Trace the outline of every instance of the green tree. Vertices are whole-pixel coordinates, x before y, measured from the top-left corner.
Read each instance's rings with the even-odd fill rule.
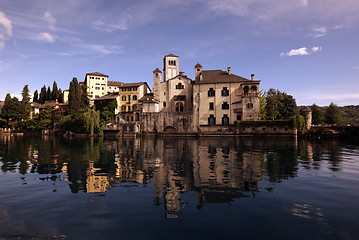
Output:
[[[53,100],[52,97],[52,93],[50,87],[51,86],[48,86],[46,94],[46,100],[44,101]]]
[[[312,115],[312,123],[315,125],[320,124],[324,122],[324,114],[322,108],[315,104],[314,103],[311,107]]]
[[[59,103],[63,103],[64,99],[63,101],[64,94],[63,96],[63,92],[60,88],[58,91],[58,95],[57,99]]]
[[[30,103],[31,97],[30,97],[28,85],[26,85],[23,87],[22,94],[22,100],[21,102],[24,108],[25,112],[26,118],[30,115],[31,107]]]
[[[51,95],[51,99],[54,100],[58,100],[59,94],[59,89],[58,89],[56,81],[54,81],[53,84]]]
[[[10,119],[15,120],[19,120],[27,118],[26,111],[23,104],[15,97],[11,98],[11,94],[10,96],[9,92],[6,96],[3,108],[2,107],[1,117],[7,120],[7,122],[8,124]]]
[[[39,100],[38,92],[39,91],[35,90],[33,98],[33,102],[36,102],[36,104]]]
[[[81,87],[76,77],[74,77],[70,83],[69,92],[69,108],[71,113],[77,112],[82,106],[81,105],[81,100],[82,94]]]
[[[81,88],[81,108],[86,108],[89,104],[89,96],[88,98],[87,92],[86,85],[82,85]]]
[[[282,92],[278,90],[273,89],[269,89],[267,93],[266,102],[266,110],[267,118],[273,120],[289,119],[295,116],[295,112],[297,107],[295,99],[290,95],[284,92]]]
[[[39,98],[39,102],[40,104],[44,104],[47,99],[46,98],[47,93],[46,92],[46,86],[44,85],[41,89]]]
[[[100,116],[99,112],[92,109],[88,109],[83,115],[84,115],[84,119],[85,127],[90,134],[94,136],[95,130],[98,130],[100,126]]]
[[[262,90],[259,91],[260,103],[260,118],[261,120],[265,120],[266,118],[266,103],[267,105],[266,99],[267,95],[266,91]]]
[[[338,123],[340,122],[342,118],[342,114],[338,106],[332,102],[327,108],[325,112],[325,122],[329,124],[333,124]]]

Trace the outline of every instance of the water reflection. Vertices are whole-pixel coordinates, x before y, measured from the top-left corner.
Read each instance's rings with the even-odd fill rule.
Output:
[[[126,138],[109,140],[99,139],[78,139],[15,137],[3,134],[0,138],[0,162],[2,172],[21,173],[22,184],[26,184],[27,178],[36,176],[40,181],[68,181],[71,193],[85,192],[95,194],[106,194],[106,191],[114,187],[145,187],[152,184],[154,189],[153,198],[153,204],[165,207],[166,217],[173,218],[178,217],[177,213],[187,204],[181,196],[184,192],[192,191],[196,193],[198,210],[205,204],[210,203],[231,203],[235,198],[250,197],[255,197],[256,193],[264,189],[273,190],[266,187],[261,187],[261,182],[280,182],[287,179],[296,177],[299,168],[318,170],[324,167],[334,172],[342,169],[343,154],[342,146],[335,140],[317,142],[291,139],[213,138],[204,139],[182,138],[146,138],[142,139]],[[306,206],[294,205],[292,211],[293,215],[306,217]],[[320,217],[320,209],[311,209],[315,216]]]

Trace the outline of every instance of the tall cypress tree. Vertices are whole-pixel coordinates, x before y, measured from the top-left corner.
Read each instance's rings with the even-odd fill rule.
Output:
[[[50,86],[48,86],[46,94],[46,100],[44,101],[52,100],[51,91]]]
[[[37,102],[36,103],[39,101],[38,96],[39,98],[38,93],[38,92],[39,91],[35,90],[33,98],[33,102]]]
[[[40,93],[39,102],[41,104],[43,104],[46,100],[46,86],[44,85],[41,89]]]
[[[63,97],[63,90],[62,92],[61,87],[58,91],[58,98],[57,99],[59,103],[63,103],[64,100],[63,99],[64,95]]]
[[[31,97],[30,97],[28,85],[25,85],[23,88],[22,95],[22,99],[21,104],[23,105],[26,117],[28,117],[30,115],[31,107],[30,103]]]
[[[77,111],[81,108],[81,87],[76,77],[74,77],[70,83],[69,92],[69,108],[72,113],[76,112]]]
[[[54,81],[53,84],[51,95],[51,99],[54,100],[58,100],[58,97],[59,93],[56,81]]]

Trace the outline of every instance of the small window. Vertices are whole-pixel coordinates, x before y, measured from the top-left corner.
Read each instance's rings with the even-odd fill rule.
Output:
[[[222,118],[222,125],[229,125],[229,118],[227,114],[224,114]]]
[[[253,103],[247,103],[247,107],[248,109],[252,109],[253,107]]]
[[[223,102],[222,107],[223,110],[225,110],[229,109],[229,104],[227,102]]]
[[[132,99],[135,100],[137,100],[137,96],[135,95],[133,95]]]
[[[241,115],[237,115],[236,119],[237,121],[241,121]]]
[[[163,107],[166,107],[166,102],[163,102]]]
[[[122,111],[126,111],[126,106],[122,106],[121,109]]]
[[[223,87],[222,92],[221,90],[221,95],[224,96],[229,96],[229,89],[228,91],[227,87]]]
[[[208,91],[208,96],[211,97],[215,96],[215,90],[212,88],[211,87]]]
[[[209,105],[209,110],[214,110],[214,102],[210,102]]]
[[[128,112],[132,111],[131,110],[131,106],[128,106]]]
[[[122,96],[122,101],[126,101],[126,96]]]

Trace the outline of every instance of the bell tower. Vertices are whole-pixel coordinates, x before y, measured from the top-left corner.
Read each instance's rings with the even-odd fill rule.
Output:
[[[164,67],[163,71],[164,75],[164,81],[166,81],[178,75],[179,73],[179,57],[175,55],[171,54],[164,56]]]

